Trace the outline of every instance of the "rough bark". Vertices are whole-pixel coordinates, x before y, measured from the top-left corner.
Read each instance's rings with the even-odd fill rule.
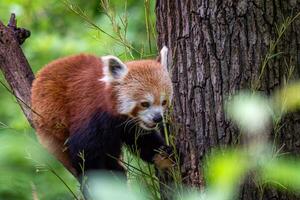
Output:
[[[261,70],[261,64],[269,48],[271,41],[276,39],[276,28],[282,23],[284,18],[293,16],[300,11],[300,2],[296,0],[242,0],[238,1],[226,0],[157,0],[156,8],[158,39],[158,46],[167,45],[170,49],[169,57],[172,79],[174,86],[174,116],[177,129],[176,137],[179,150],[183,156],[181,172],[184,181],[189,185],[201,187],[205,185],[202,170],[203,159],[215,147],[224,147],[237,143],[238,130],[225,117],[223,104],[225,99],[239,90],[252,88],[258,83],[258,90],[268,95],[284,81],[289,67],[294,66],[293,78],[299,77],[300,68],[299,63],[300,32],[298,19],[291,25],[278,46],[276,50],[284,52],[283,56],[272,59],[267,66],[260,81],[257,81]],[[285,145],[286,152],[300,153],[300,143],[299,130],[300,120],[299,115],[295,114],[284,121],[284,127],[281,132],[281,144]],[[269,190],[263,193],[257,191],[252,184],[248,184],[241,190],[241,199],[259,199],[261,194],[263,199],[287,199],[288,195]]]
[[[26,38],[30,36],[30,32],[25,29],[21,28],[17,28],[16,23],[15,16],[13,13],[9,23],[6,27],[0,20],[0,68],[3,73],[6,80],[10,87],[12,92],[15,96],[23,111],[30,124],[32,125],[32,119],[30,106],[31,84],[34,78],[34,75],[25,56],[22,51],[20,45],[24,42]]]

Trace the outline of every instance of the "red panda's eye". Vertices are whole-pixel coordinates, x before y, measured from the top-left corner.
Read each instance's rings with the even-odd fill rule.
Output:
[[[150,103],[148,102],[141,102],[141,106],[145,108],[146,108],[150,107]]]
[[[163,106],[167,104],[167,101],[165,100],[163,100],[162,103]]]

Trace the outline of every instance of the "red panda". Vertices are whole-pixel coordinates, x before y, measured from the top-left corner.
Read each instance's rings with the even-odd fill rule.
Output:
[[[85,170],[110,170],[123,172],[124,170],[117,160],[121,154],[121,148],[123,143],[132,149],[138,150],[140,158],[148,162],[154,162],[158,168],[166,168],[172,165],[171,160],[161,155],[157,150],[170,148],[164,142],[163,138],[158,134],[157,125],[162,121],[164,112],[167,106],[171,102],[173,90],[171,81],[167,69],[167,48],[163,47],[160,53],[160,62],[155,60],[141,60],[124,63],[116,57],[112,56],[97,57],[93,55],[81,54],[58,59],[50,63],[38,72],[32,86],[32,99],[33,121],[40,143],[46,148],[76,176],[81,176],[83,160],[79,154],[83,154]]]

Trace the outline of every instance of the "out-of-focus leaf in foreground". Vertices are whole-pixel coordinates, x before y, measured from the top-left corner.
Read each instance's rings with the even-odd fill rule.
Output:
[[[206,194],[199,191],[198,190],[186,189],[186,190],[182,195],[178,195],[176,199],[177,200],[213,200],[208,198],[207,198]]]
[[[266,163],[265,164],[262,169],[261,176],[265,183],[272,185],[279,188],[280,189],[287,189],[296,191],[300,191],[300,162],[299,160],[291,159],[274,159],[273,161]]]
[[[247,93],[243,92],[235,96],[229,101],[226,104],[225,109],[227,114],[230,119],[234,122],[246,133],[255,134],[263,132],[269,124],[271,118],[272,111],[269,105],[268,101],[265,97],[255,94]]]
[[[280,90],[274,95],[273,99],[275,107],[275,109],[284,113],[286,112],[290,112],[296,110],[300,108],[300,82],[296,82],[286,86]]]
[[[91,197],[95,200],[103,200],[101,199],[110,200],[114,200],[118,199],[127,200],[146,200],[147,198],[146,192],[141,190],[141,189],[140,185],[139,187],[133,184],[127,185],[125,177],[119,176],[116,174],[106,172],[93,172],[88,175],[89,179],[88,180],[88,185]]]
[[[220,152],[216,154],[207,161],[208,164],[206,172],[208,183],[209,188],[207,195],[207,199],[216,200],[221,200],[232,199],[236,194],[239,187],[240,182],[244,177],[250,166],[249,160],[246,156],[242,151],[229,151],[224,154]]]
[[[44,200],[57,199],[58,196],[61,199],[69,199],[73,196],[68,191],[64,184],[52,173],[48,169],[50,166],[65,182],[65,183],[75,191],[77,181],[63,168],[61,164],[57,161],[39,145],[35,139],[29,135],[15,132],[14,130],[7,128],[0,133],[0,199],[11,200],[29,200],[33,198],[32,193],[34,187],[39,198]],[[49,185],[55,185],[55,187],[51,187],[49,191]]]

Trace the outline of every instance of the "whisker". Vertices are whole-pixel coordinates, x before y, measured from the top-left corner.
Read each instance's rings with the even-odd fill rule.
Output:
[[[120,124],[121,125],[123,125],[132,121],[138,118],[136,117],[132,118],[129,118]]]
[[[124,124],[124,131],[129,125],[130,129],[129,131],[131,131],[132,127],[133,129],[139,121],[140,120],[136,117],[132,117],[134,118],[129,118],[120,124],[120,126],[123,126]]]

